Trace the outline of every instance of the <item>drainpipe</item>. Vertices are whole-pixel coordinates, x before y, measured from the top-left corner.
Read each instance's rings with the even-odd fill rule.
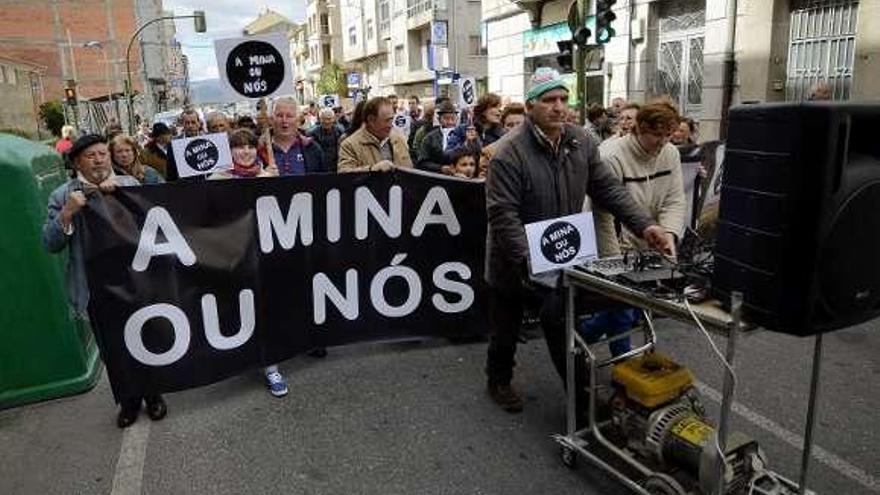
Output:
[[[735,45],[737,14],[737,0],[727,0],[727,6],[726,17],[728,22],[727,31],[727,39],[725,47],[723,64],[722,109],[720,127],[720,139],[726,139],[727,134],[729,109],[732,103],[734,86],[736,61],[735,63]]]

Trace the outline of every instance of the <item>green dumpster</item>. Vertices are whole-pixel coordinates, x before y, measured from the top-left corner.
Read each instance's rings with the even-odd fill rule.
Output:
[[[64,277],[65,256],[49,254],[41,245],[41,233],[49,194],[66,179],[61,158],[55,151],[43,145],[14,136],[0,133],[0,220],[0,408],[8,407],[82,392],[94,387],[99,375],[100,363],[97,348],[87,322],[76,317],[68,302]]]

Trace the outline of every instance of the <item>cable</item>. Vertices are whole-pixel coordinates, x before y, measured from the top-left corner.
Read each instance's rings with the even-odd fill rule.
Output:
[[[689,313],[709,343],[716,356],[727,370],[731,378],[731,398],[736,390],[737,379],[736,375],[732,367],[721,353],[711,337],[694,311],[686,298],[684,298],[684,304]],[[715,434],[715,446],[719,456],[719,460],[725,464],[725,455],[721,448],[719,436]]]

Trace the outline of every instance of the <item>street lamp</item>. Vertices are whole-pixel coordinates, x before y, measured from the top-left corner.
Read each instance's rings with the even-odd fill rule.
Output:
[[[102,52],[105,65],[105,72],[108,95],[108,116],[113,109],[113,96],[112,96],[114,85],[111,79],[109,62],[106,48],[100,41],[92,40],[83,44],[83,47],[92,49],[101,50]],[[119,114],[117,106],[116,116],[117,122],[119,119]]]
[[[204,11],[195,10],[192,15],[176,16],[177,15],[158,17],[147,22],[135,31],[130,40],[126,52],[126,87],[125,87],[127,103],[129,130],[130,135],[134,135],[133,100],[133,92],[130,62],[130,52],[133,44],[137,37],[145,28],[154,23],[165,20],[190,18],[194,19],[194,28],[197,33],[204,33],[206,30],[205,16]]]

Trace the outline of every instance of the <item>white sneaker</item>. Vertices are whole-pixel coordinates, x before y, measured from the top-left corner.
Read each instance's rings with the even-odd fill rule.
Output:
[[[267,385],[271,394],[276,397],[282,397],[288,394],[289,390],[286,382],[283,376],[278,372],[277,371],[266,374]]]

